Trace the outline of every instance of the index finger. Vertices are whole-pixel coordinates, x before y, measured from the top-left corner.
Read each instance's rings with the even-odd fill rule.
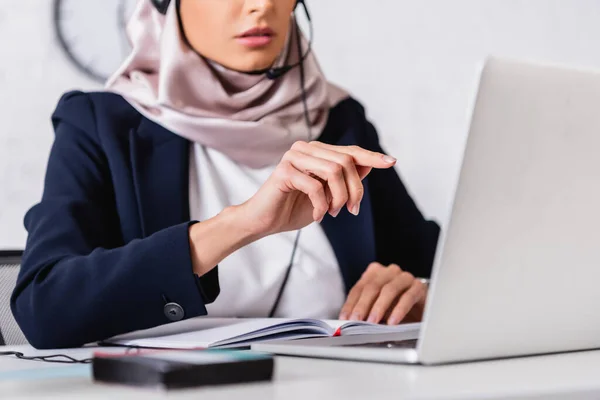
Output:
[[[315,145],[330,150],[350,155],[354,160],[356,165],[381,169],[385,169],[394,166],[397,160],[395,158],[385,154],[364,149],[358,146],[340,146],[327,144],[320,142],[311,142]]]

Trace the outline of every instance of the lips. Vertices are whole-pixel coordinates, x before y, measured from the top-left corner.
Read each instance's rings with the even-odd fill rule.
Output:
[[[275,35],[274,31],[272,29],[268,28],[255,27],[241,34],[236,37],[237,41],[243,45],[251,48],[262,47],[269,45],[273,39]]]
[[[274,32],[272,29],[265,27],[263,28],[259,27],[255,27],[245,32],[238,36],[238,38],[253,37],[270,37],[274,36]]]

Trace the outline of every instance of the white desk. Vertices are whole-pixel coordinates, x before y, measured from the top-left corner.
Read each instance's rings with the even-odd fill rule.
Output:
[[[512,398],[543,399],[600,399],[600,351],[567,354],[436,367],[388,365],[291,358],[277,358],[276,371],[273,383],[237,385],[169,392],[168,398],[194,399],[293,400],[322,399],[326,400],[341,399],[347,400],[358,399],[489,399]],[[126,398],[147,400],[166,397],[166,392],[153,390],[94,384],[86,371],[89,366],[75,367],[20,360],[10,357],[0,357],[0,398],[5,399],[25,399],[50,398],[73,399],[121,399]],[[6,372],[30,370],[49,367],[57,374],[62,373],[66,376],[49,379],[24,379],[30,372],[15,380],[1,379]],[[94,349],[79,349],[65,352],[73,357],[84,358],[90,355]],[[29,347],[10,347],[5,350],[17,350],[28,354],[54,354],[58,352],[37,352]]]

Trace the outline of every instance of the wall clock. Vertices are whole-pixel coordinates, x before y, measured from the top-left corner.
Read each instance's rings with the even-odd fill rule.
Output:
[[[131,50],[125,31],[125,26],[128,19],[135,7],[137,0],[54,0],[53,10],[54,28],[60,46],[69,60],[81,71],[89,77],[103,83],[109,76],[113,74],[127,56]]]

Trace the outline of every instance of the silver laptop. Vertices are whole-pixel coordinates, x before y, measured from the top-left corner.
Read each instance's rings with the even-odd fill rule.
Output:
[[[437,364],[600,348],[600,73],[489,58],[482,72],[460,175],[449,221],[436,253],[429,298],[420,332],[399,335],[323,339],[257,344],[252,349],[282,354],[330,358],[408,363]]]

